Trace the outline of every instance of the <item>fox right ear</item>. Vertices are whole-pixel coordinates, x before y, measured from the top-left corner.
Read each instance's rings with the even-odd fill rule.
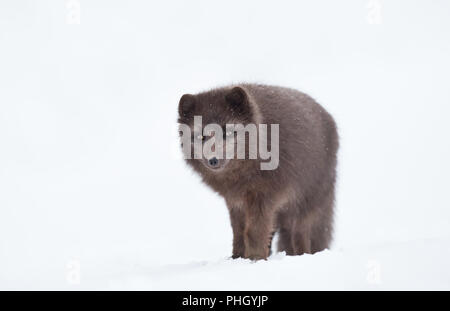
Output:
[[[236,112],[241,115],[251,116],[252,112],[252,111],[248,97],[246,91],[242,88],[238,86],[237,86],[233,88],[226,94],[225,98],[226,100],[229,104],[234,112]]]
[[[195,101],[195,96],[190,94],[184,94],[181,98],[179,102],[179,109],[178,107],[179,112],[179,116],[183,118],[187,118],[191,116],[194,110],[196,99]]]

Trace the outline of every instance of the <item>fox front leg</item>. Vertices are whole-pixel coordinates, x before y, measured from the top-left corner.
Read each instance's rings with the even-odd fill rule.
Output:
[[[244,235],[245,252],[244,257],[254,260],[265,259],[270,255],[270,241],[272,237],[273,229],[274,212],[269,209],[265,209],[262,205],[253,205],[247,207],[246,211]]]
[[[229,209],[231,224],[233,232],[233,245],[232,258],[234,259],[244,257],[245,253],[244,235],[245,225],[245,214],[243,210],[239,207],[232,206],[228,206]]]

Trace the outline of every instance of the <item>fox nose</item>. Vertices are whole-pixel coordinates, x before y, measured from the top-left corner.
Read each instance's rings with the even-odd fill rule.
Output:
[[[219,162],[217,158],[215,157],[212,158],[208,160],[210,166],[215,167],[219,164]]]

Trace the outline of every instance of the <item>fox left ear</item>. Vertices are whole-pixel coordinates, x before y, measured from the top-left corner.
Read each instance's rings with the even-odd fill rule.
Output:
[[[233,111],[236,112],[241,115],[242,114],[247,114],[247,115],[251,114],[251,109],[247,94],[245,90],[243,88],[239,87],[234,87],[226,94],[225,98],[228,103],[229,103]]]

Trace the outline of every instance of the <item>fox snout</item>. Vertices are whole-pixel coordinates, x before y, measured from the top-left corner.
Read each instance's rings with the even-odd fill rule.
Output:
[[[207,158],[204,159],[203,162],[206,167],[212,170],[216,170],[218,171],[224,168],[228,162],[228,160],[226,159],[220,159],[214,156],[213,157]]]
[[[215,157],[214,157],[210,159],[209,158],[208,163],[209,165],[214,168],[218,166],[219,164],[219,162],[217,158]]]

